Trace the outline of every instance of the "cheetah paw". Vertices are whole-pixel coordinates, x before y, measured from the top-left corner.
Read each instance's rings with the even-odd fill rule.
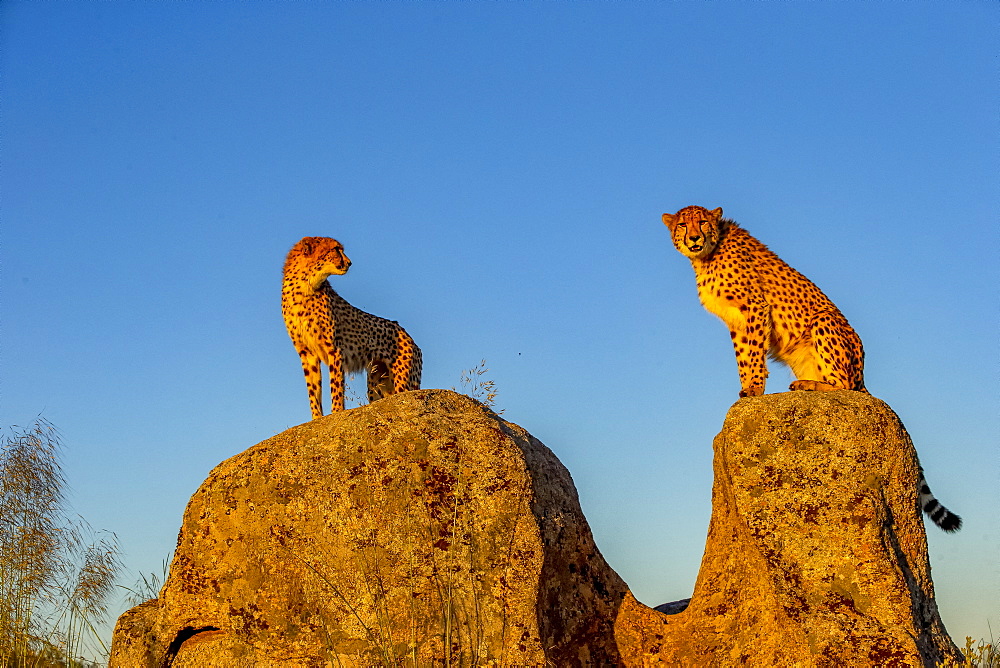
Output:
[[[793,391],[830,391],[840,389],[830,383],[824,381],[808,380],[797,380],[790,384],[789,389]]]

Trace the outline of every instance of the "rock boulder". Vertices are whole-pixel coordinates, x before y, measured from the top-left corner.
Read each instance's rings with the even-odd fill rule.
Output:
[[[294,427],[231,458],[214,469],[187,506],[169,576],[159,598],[123,615],[116,629],[111,666],[327,666],[431,665],[444,659],[449,665],[614,665],[621,662],[612,629],[626,586],[601,558],[582,513],[570,475],[546,446],[468,397],[453,392],[426,390],[406,393]]]
[[[682,613],[668,616],[652,613],[629,595],[621,609],[617,625],[622,655],[644,657],[641,665],[740,666],[936,666],[961,655],[943,627],[934,599],[924,527],[917,501],[918,464],[912,442],[894,412],[880,400],[858,391],[792,392],[741,399],[730,410],[721,432],[715,439],[713,511],[701,568],[690,604]]]
[[[932,666],[961,657],[941,623],[933,596],[924,530],[917,503],[917,461],[910,439],[892,410],[879,400],[859,392],[787,393],[742,399],[733,406],[715,443],[713,510],[702,565],[690,603],[669,605],[665,614],[638,603],[596,548],[569,474],[545,445],[469,398],[446,391],[426,390],[401,394],[290,429],[216,466],[187,507],[169,576],[158,598],[122,614],[115,631],[111,668],[168,667],[443,665],[510,666]]]

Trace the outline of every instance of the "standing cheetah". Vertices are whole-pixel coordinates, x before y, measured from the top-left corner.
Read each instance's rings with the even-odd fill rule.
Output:
[[[764,245],[730,219],[722,218],[722,208],[710,210],[697,206],[688,206],[673,214],[662,214],[663,222],[669,228],[674,246],[692,262],[700,299],[705,308],[727,323],[735,351],[741,382],[740,397],[763,395],[767,375],[766,356],[789,365],[797,379],[790,386],[791,390],[830,390],[845,389],[866,392],[863,377],[864,352],[860,338],[834,304],[816,285],[784,262]],[[932,495],[921,470],[918,486],[921,507],[939,527],[946,531],[957,531],[961,526],[961,519],[938,502]]]
[[[663,214],[663,220],[671,232],[674,245],[693,265],[700,299],[706,309],[720,318],[728,325],[735,350],[741,385],[740,397],[763,395],[767,375],[766,356],[787,364],[798,379],[789,386],[793,390],[825,390],[846,389],[864,391],[863,370],[864,355],[861,340],[838,309],[815,284],[786,264],[764,245],[731,220],[722,218],[722,208],[712,210],[690,205],[674,214]]]
[[[343,275],[351,264],[338,241],[325,237],[305,237],[292,247],[283,266],[282,310],[287,330],[300,357],[306,380],[313,420],[322,416],[322,363],[329,365],[332,411],[344,410],[344,374],[367,370],[368,401],[374,401],[393,393],[419,389],[422,369],[422,354],[414,341],[399,324],[365,312],[351,305],[334,291],[326,279],[331,275]]]

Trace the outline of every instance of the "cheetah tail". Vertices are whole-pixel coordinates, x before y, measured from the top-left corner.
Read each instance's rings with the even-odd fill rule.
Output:
[[[962,519],[957,515],[938,502],[931,492],[925,478],[922,469],[918,485],[919,493],[919,502],[922,509],[938,527],[947,532],[956,532],[962,527]]]

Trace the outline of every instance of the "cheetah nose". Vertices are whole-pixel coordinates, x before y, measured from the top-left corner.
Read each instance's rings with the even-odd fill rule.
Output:
[[[689,241],[693,244],[697,243],[700,239],[700,236],[691,236],[690,238],[689,236]]]

